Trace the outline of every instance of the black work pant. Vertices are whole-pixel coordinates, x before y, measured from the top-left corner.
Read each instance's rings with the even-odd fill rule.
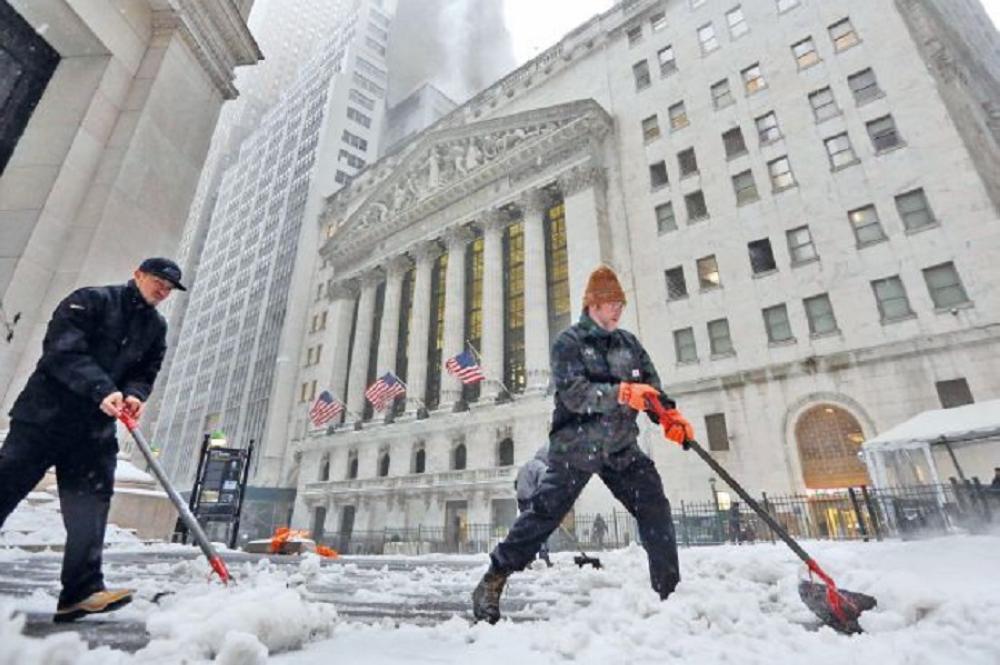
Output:
[[[58,430],[14,420],[0,452],[0,525],[42,478],[49,467],[55,466],[63,521],[67,535],[61,575],[62,589],[59,600],[59,607],[71,605],[104,588],[102,569],[102,554],[107,518],[113,491],[117,444],[114,438],[93,440],[72,432]]]
[[[672,592],[680,581],[677,547],[669,503],[664,493],[661,479],[651,459],[636,448],[608,460],[596,472],[612,493],[637,520],[642,544],[647,553],[652,588],[664,599]],[[566,462],[551,461],[532,500],[531,509],[520,514],[505,540],[496,546],[490,556],[494,569],[508,573],[521,570],[533,560],[541,545],[558,526],[594,473],[577,468]]]

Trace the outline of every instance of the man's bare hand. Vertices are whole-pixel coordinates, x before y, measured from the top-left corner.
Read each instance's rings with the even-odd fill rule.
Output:
[[[125,412],[129,414],[133,419],[138,420],[140,419],[145,407],[144,402],[133,396],[127,396],[124,400],[125,405],[124,408]]]
[[[106,396],[99,405],[100,410],[107,415],[116,418],[125,406],[125,399],[120,391],[116,391]]]

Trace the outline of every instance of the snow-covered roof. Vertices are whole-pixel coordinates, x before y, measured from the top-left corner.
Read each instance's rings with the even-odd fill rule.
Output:
[[[944,440],[957,441],[995,436],[1000,437],[1000,400],[992,400],[958,407],[925,411],[863,443],[862,449],[869,452],[879,450],[920,447],[928,443]]]

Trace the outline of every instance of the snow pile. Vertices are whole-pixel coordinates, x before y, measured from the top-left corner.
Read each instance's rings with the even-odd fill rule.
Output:
[[[86,643],[76,634],[71,632],[52,635],[43,640],[24,637],[21,632],[26,618],[22,615],[14,615],[11,608],[0,605],[0,665],[126,665],[126,655],[107,648],[103,648],[90,651]]]
[[[49,501],[40,503],[34,500],[22,502],[9,516],[0,530],[0,547],[17,547],[60,546],[64,545],[66,536],[58,501]],[[108,524],[105,539],[105,544],[120,544],[137,543],[141,541],[132,533],[122,529],[113,524]]]

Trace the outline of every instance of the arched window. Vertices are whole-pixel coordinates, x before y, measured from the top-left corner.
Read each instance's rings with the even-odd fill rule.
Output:
[[[330,476],[330,458],[329,454],[325,454],[322,458],[320,464],[318,480],[321,481],[328,481]]]
[[[426,453],[423,447],[419,447],[414,453],[412,471],[415,474],[421,474],[425,472],[426,468]]]
[[[514,445],[513,441],[509,436],[499,442],[497,450],[497,466],[512,466],[514,463]]]
[[[353,451],[349,453],[348,464],[347,479],[356,479],[358,476],[358,456],[357,451]]]
[[[846,410],[832,404],[821,404],[810,408],[800,416],[795,426],[795,435],[802,467],[803,476],[806,487],[812,489],[830,489],[861,485],[870,483],[865,465],[857,457],[864,438],[859,422]]]
[[[389,475],[390,461],[390,455],[388,451],[383,451],[379,457],[378,470],[378,477],[385,477]]]
[[[466,447],[464,443],[460,443],[453,449],[452,460],[452,470],[462,470],[466,469]]]

